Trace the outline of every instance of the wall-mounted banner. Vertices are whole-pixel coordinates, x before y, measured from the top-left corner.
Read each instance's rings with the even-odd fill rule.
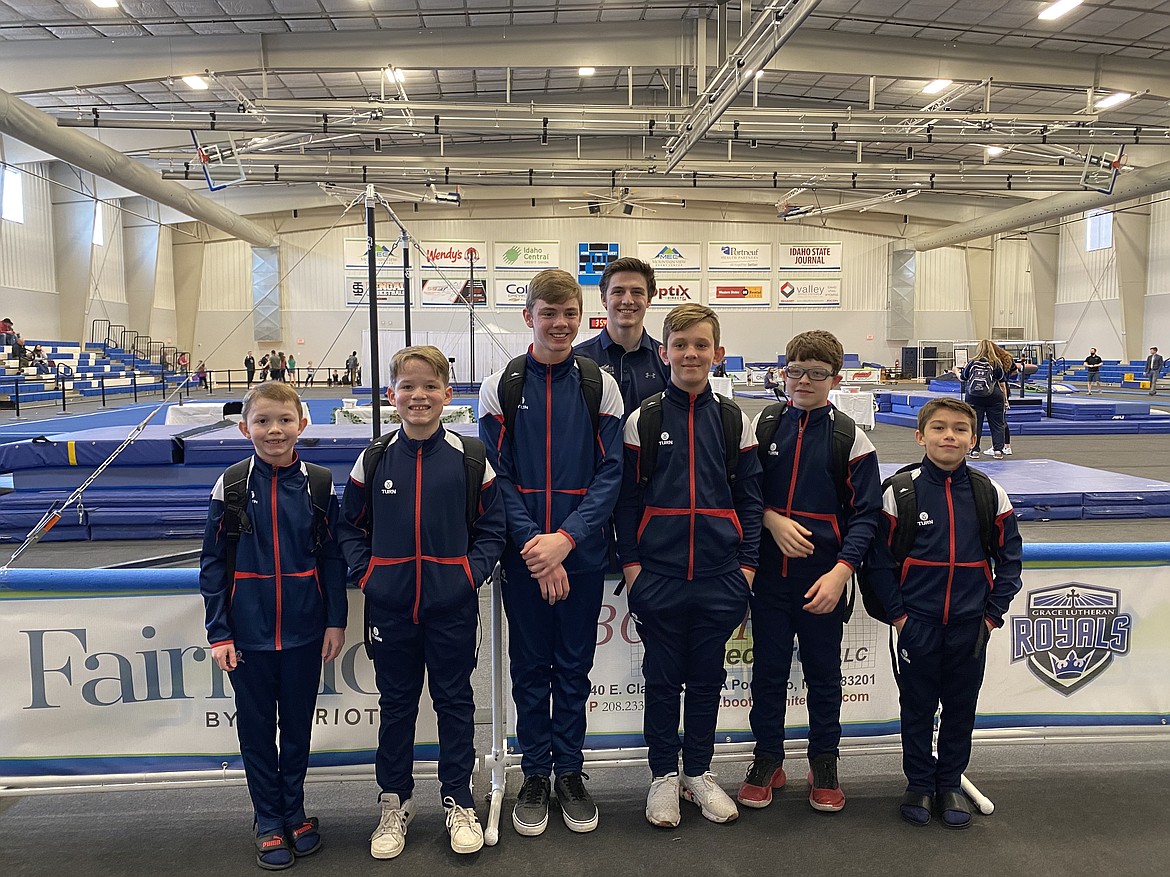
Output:
[[[638,258],[650,264],[656,271],[663,270],[675,272],[688,271],[699,271],[701,267],[701,245],[697,242],[639,242],[637,246]]]
[[[606,266],[619,258],[620,247],[618,243],[579,243],[578,270],[578,282],[584,286],[597,286]]]
[[[345,276],[345,303],[347,307],[364,307],[369,303],[366,295],[367,285],[367,276],[348,272]],[[402,304],[404,300],[404,280],[400,279],[379,279],[377,283],[379,305]]]
[[[753,243],[735,243],[713,242],[708,244],[708,269],[712,271],[770,271],[772,266],[772,244],[767,242]]]
[[[468,302],[469,285],[471,281],[466,279],[453,279],[449,281],[437,278],[423,280],[421,296],[423,306],[465,306]],[[477,307],[487,305],[486,283],[482,280],[475,280],[474,303]]]
[[[756,279],[737,279],[735,280],[712,280],[708,282],[708,304],[714,307],[726,305],[731,306],[771,306],[771,281]]]
[[[778,266],[782,272],[793,270],[842,270],[843,244],[839,242],[810,242],[808,243],[789,243],[781,244],[779,249]]]
[[[651,302],[651,306],[669,308],[689,302],[700,302],[700,289],[698,280],[693,278],[684,280],[656,278],[657,294]]]
[[[345,238],[343,242],[343,254],[344,266],[347,270],[352,269],[366,270],[367,266],[367,237],[360,238]],[[401,248],[396,240],[387,242],[380,242],[375,245],[375,259],[378,267],[395,267],[401,270],[402,262]]]
[[[423,269],[469,268],[473,259],[476,269],[484,269],[486,265],[486,256],[487,250],[485,241],[435,241],[421,244],[425,254],[422,264]],[[412,264],[417,254],[416,250],[412,255]]]
[[[558,241],[512,241],[502,242],[498,241],[493,244],[494,264],[497,269],[508,270],[526,270],[537,271],[549,268],[556,268],[560,265]]]
[[[783,275],[778,289],[779,293],[778,302],[780,306],[827,306],[840,307],[841,279],[802,279],[795,277],[785,279]]]
[[[520,279],[501,279],[497,278],[494,282],[494,302],[496,307],[524,307],[526,300],[529,281]]]

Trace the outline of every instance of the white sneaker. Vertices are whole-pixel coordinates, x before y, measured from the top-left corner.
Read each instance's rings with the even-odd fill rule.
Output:
[[[479,851],[484,845],[483,831],[474,809],[458,806],[452,798],[448,797],[442,801],[446,810],[446,824],[450,839],[452,850],[457,853],[468,854]]]
[[[1005,444],[1002,450],[1003,455],[1008,456],[1014,455],[1013,454],[1010,444]]]
[[[679,804],[680,790],[680,780],[677,771],[667,775],[653,778],[647,798],[646,817],[649,822],[657,827],[672,828],[679,824],[681,817]]]
[[[714,774],[709,771],[697,777],[683,776],[681,781],[683,787],[682,796],[687,800],[699,806],[704,817],[712,822],[725,823],[736,820],[739,814],[736,804],[717,783]]]
[[[991,453],[992,458],[997,460],[1003,458],[1005,452],[998,450],[993,450]]]
[[[370,848],[371,856],[377,859],[391,859],[399,855],[404,848],[407,829],[414,816],[414,808],[411,798],[401,803],[398,794],[383,794],[380,798],[381,816],[377,827],[370,838]]]

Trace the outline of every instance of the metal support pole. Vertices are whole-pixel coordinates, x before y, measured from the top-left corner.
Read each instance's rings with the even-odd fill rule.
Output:
[[[475,256],[473,252],[469,256],[469,295],[468,299],[469,311],[469,341],[470,351],[469,355],[470,373],[469,382],[474,383],[476,370],[475,361],[475,316],[474,312],[475,304],[475,271],[474,264]]]
[[[106,407],[106,392],[104,375],[99,378],[99,383],[101,391],[101,403],[102,407]]]
[[[62,381],[59,386],[60,386],[61,398],[62,409],[62,413],[67,413],[67,406],[66,391],[64,382]]]
[[[14,395],[15,415],[16,419],[21,417],[20,409],[20,383],[19,379],[14,379],[13,383],[14,387]]]
[[[136,377],[136,372],[132,371],[131,376],[131,380],[134,402],[138,404],[138,391]]]
[[[367,185],[365,199],[367,234],[367,280],[370,335],[370,361],[367,365],[371,379],[372,429],[373,439],[380,437],[380,364],[377,279],[375,212],[376,201],[373,185]],[[409,328],[407,334],[407,344],[409,344]]]

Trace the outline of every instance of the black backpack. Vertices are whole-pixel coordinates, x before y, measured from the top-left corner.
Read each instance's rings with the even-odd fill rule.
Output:
[[[486,468],[486,453],[484,444],[480,439],[452,433],[458,437],[463,446],[463,460],[466,478],[466,518],[469,541],[471,536],[471,529],[477,521],[481,489]],[[363,453],[363,475],[366,495],[365,499],[371,535],[373,531],[373,482],[378,464],[397,431],[382,435],[374,440]]]
[[[897,509],[897,521],[891,546],[893,556],[900,566],[910,554],[917,534],[918,510],[912,472],[921,466],[920,462],[904,467],[882,483],[883,497],[887,489],[893,488]],[[998,494],[990,478],[978,470],[967,467],[978,517],[981,541],[986,557],[993,558],[997,552],[995,519],[998,508]],[[888,624],[888,614],[868,579],[868,560],[861,564],[855,575],[865,610],[871,617]]]
[[[252,458],[236,462],[226,470],[223,477],[225,510],[223,520],[224,533],[227,539],[226,573],[229,584],[234,578],[238,545],[241,533],[252,533],[252,527],[246,508],[248,500],[247,490]],[[328,468],[302,461],[302,465],[306,468],[313,513],[312,537],[314,554],[318,553],[326,538],[328,531],[327,517],[329,500],[333,484],[332,473]]]
[[[832,451],[830,469],[839,504],[844,508],[848,507],[852,496],[847,484],[849,474],[848,467],[856,433],[856,422],[842,411],[834,408],[832,412],[833,424]],[[757,422],[756,429],[758,452],[762,465],[767,466],[768,450],[777,429],[789,406],[787,402],[776,402],[764,409]]]
[[[638,486],[644,489],[655,470],[663,417],[662,405],[663,393],[659,392],[642,401],[639,411],[638,430],[640,448]],[[725,464],[728,482],[733,483],[737,476],[738,461],[743,428],[741,409],[732,400],[715,394],[720,406],[720,413],[725,445]]]
[[[969,395],[977,397],[984,397],[992,395],[995,391],[994,370],[993,366],[985,360],[977,359],[972,362],[969,367],[966,391]]]
[[[499,393],[505,429],[510,434],[514,431],[517,408],[522,400],[527,354],[522,354],[512,359],[508,364],[500,381]],[[600,412],[602,396],[602,381],[600,368],[594,360],[578,355],[575,360],[581,375],[581,391],[590,415],[594,436],[599,434]]]

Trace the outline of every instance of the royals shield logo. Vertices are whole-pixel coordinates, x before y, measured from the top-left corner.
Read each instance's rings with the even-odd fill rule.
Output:
[[[1028,592],[1027,615],[1011,617],[1012,633],[1012,663],[1026,659],[1029,670],[1046,685],[1066,696],[1071,695],[1104,672],[1116,657],[1128,653],[1132,616],[1120,611],[1120,591],[1077,582],[1072,582]]]

